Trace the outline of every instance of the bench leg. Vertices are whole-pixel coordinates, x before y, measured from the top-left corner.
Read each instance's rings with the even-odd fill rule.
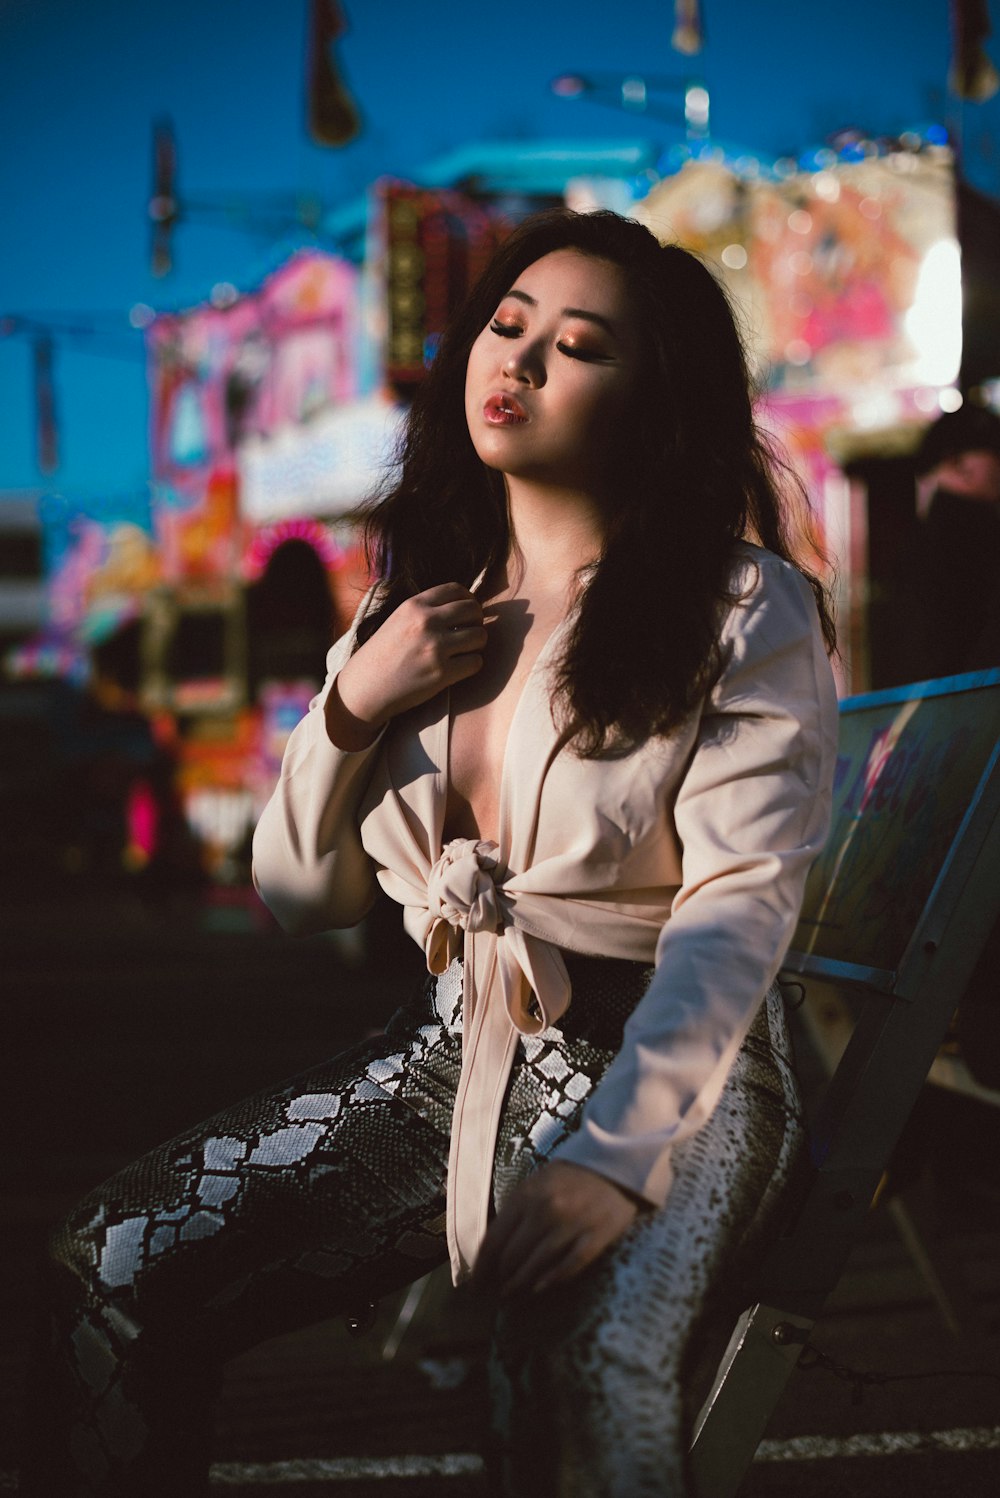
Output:
[[[696,1420],[690,1451],[690,1470],[696,1498],[732,1498],[745,1475],[771,1415],[808,1338],[813,1321],[757,1303],[740,1316],[720,1365],[712,1388]]]

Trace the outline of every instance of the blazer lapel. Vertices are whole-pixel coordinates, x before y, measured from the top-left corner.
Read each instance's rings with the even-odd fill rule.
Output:
[[[530,867],[533,855],[542,786],[552,760],[566,740],[565,730],[557,726],[552,713],[551,668],[563,643],[568,624],[565,620],[552,633],[538,656],[526,681],[511,721],[503,763],[500,792],[500,850],[506,866],[516,874]]]
[[[393,736],[386,762],[390,791],[400,805],[415,860],[425,876],[440,853],[446,808],[447,792],[449,719],[448,692],[444,691],[414,710]]]

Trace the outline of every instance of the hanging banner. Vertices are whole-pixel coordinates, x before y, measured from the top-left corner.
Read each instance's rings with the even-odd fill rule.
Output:
[[[307,111],[309,134],[318,145],[339,147],[354,139],[360,129],[360,121],[356,107],[341,77],[334,51],[336,42],[348,29],[337,0],[310,0],[307,45]]]

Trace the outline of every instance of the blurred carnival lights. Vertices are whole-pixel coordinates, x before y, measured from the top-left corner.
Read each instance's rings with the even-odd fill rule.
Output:
[[[733,243],[728,245],[722,250],[720,258],[727,269],[738,270],[745,268],[748,261],[747,250],[740,244]]]
[[[937,415],[941,408],[939,402],[939,392],[929,387],[919,387],[914,391],[913,400],[915,408],[925,415]]]
[[[816,196],[827,202],[835,202],[839,200],[841,191],[840,183],[830,170],[822,170],[813,178],[812,189]]]
[[[872,387],[851,403],[851,417],[856,428],[861,431],[875,431],[892,427],[900,420],[902,405],[898,392],[889,388]]]
[[[223,310],[234,305],[239,299],[239,292],[237,287],[229,281],[221,281],[214,284],[210,293],[210,301],[213,307]]]
[[[709,120],[710,100],[707,88],[700,84],[691,84],[686,88],[684,101],[685,117],[690,133],[696,136],[707,136],[709,132]]]
[[[960,250],[956,239],[945,238],[932,245],[925,255],[918,270],[913,304],[904,317],[905,329],[916,350],[914,378],[923,384],[949,386],[958,378],[961,363],[962,341],[961,325],[962,299]]]
[[[645,81],[640,77],[628,77],[623,80],[621,90],[623,107],[639,110],[645,110],[647,103],[647,93]]]
[[[566,99],[587,98],[590,102],[637,113],[643,113],[654,119],[684,125],[688,138],[695,141],[708,139],[709,130],[710,95],[702,81],[661,75],[611,74],[589,74],[565,73],[552,80],[549,90],[557,97]]]

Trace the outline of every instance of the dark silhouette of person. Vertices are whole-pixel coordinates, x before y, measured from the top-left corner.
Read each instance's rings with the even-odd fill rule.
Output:
[[[91,671],[84,691],[63,694],[56,715],[57,769],[52,799],[60,807],[58,837],[63,847],[66,872],[112,884],[139,876],[152,889],[202,878],[197,847],[185,821],[174,781],[175,761],[170,749],[158,738],[140,704],[142,622],[134,618],[91,646]]]
[[[1000,415],[967,402],[957,411],[944,414],[927,428],[916,454],[916,471],[931,491],[930,503],[902,557],[901,602],[895,622],[906,654],[906,680],[927,679],[1000,665]]]
[[[916,454],[916,472],[930,491],[930,502],[902,556],[902,579],[893,622],[907,681],[929,679],[1000,666],[1000,415],[967,401],[959,410],[942,415],[926,429]],[[978,1082],[1000,1088],[1000,927],[991,932],[956,1014],[955,1029],[965,1062]]]
[[[275,549],[261,578],[247,592],[248,671],[250,699],[255,700],[262,683],[267,680],[288,681],[314,679],[318,688],[323,678],[326,653],[334,637],[335,612],[326,569],[315,548],[303,539],[288,539]]]

